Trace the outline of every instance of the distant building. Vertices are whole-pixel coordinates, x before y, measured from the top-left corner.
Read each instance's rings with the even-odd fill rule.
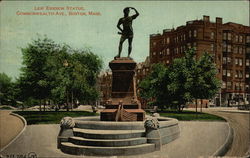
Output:
[[[139,88],[138,88],[140,81],[142,81],[150,72],[150,58],[148,57],[145,58],[147,59],[143,62],[137,64],[135,75],[136,81],[137,96],[140,102],[141,102],[141,107],[144,109],[148,107],[146,107],[147,103],[147,102],[141,98],[140,99],[139,92]]]
[[[197,53],[197,57],[200,57],[204,51],[211,53],[214,57],[214,60],[217,66],[218,72],[217,77],[222,80],[222,88],[213,103],[219,106],[224,105],[237,105],[250,102],[250,89],[249,91],[250,82],[250,27],[230,22],[223,24],[222,19],[217,17],[215,22],[210,21],[209,16],[203,16],[202,20],[187,21],[185,26],[181,26],[174,29],[165,29],[162,34],[154,34],[150,35],[150,44],[149,65],[156,63],[163,63],[167,65],[171,64],[174,59],[184,55],[184,51],[188,48],[194,47]]]
[[[111,96],[112,88],[112,72],[110,71],[104,71],[106,72],[101,72],[99,76],[98,77],[98,85],[97,83],[100,93],[100,98],[99,100],[101,105],[105,105],[107,101]]]

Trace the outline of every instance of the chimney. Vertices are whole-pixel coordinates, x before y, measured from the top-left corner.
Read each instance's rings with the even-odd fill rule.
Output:
[[[211,21],[209,19],[209,16],[203,15],[203,21],[207,22]]]
[[[222,18],[218,17],[216,17],[216,23],[218,24],[222,24]]]

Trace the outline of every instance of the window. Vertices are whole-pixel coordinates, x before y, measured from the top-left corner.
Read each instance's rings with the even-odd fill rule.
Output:
[[[246,75],[246,78],[249,78],[249,73],[246,73],[245,77]]]
[[[213,41],[214,37],[214,32],[211,32],[211,35],[210,37]]]
[[[227,33],[223,33],[223,40],[227,40]]]
[[[169,60],[167,60],[166,63],[169,64]]]
[[[228,44],[227,47],[227,52],[231,52],[231,48],[232,48],[230,44]]]
[[[235,58],[235,65],[238,65],[239,64],[238,59],[239,58]]]
[[[242,71],[239,71],[239,78],[242,78],[243,76],[243,75]]]
[[[227,77],[231,77],[231,71],[229,70],[227,70]]]
[[[246,36],[246,43],[250,43],[250,36]]]
[[[156,55],[156,52],[153,52],[153,55]]]
[[[197,30],[194,30],[193,35],[194,33],[194,37],[197,37]]]
[[[223,76],[226,76],[227,71],[225,70],[223,70]]]
[[[238,44],[239,40],[239,36],[237,35],[235,35],[235,42],[237,42]]]
[[[240,90],[244,90],[244,83],[240,83]]]
[[[227,88],[226,87],[226,82],[223,81],[222,86],[223,89]]]
[[[212,53],[213,51],[214,53],[214,44],[212,44],[210,45],[211,49],[210,47]]]
[[[226,36],[228,36],[227,39],[230,40],[231,40],[231,33],[227,33],[229,34]]]
[[[243,43],[243,36],[241,34],[239,37],[239,42],[242,43]]]
[[[179,51],[178,46],[176,49],[178,55]]]
[[[170,53],[169,48],[167,48],[167,55],[171,54]]]
[[[248,59],[246,59],[246,66],[249,66],[250,64],[250,60]]]
[[[183,36],[183,40],[185,41],[186,39],[185,33]]]
[[[227,57],[227,62],[230,63],[231,61],[231,57]]]
[[[227,89],[231,89],[232,87],[232,82],[227,82]]]
[[[225,57],[223,57],[223,64],[226,64],[227,62],[227,58]]]
[[[168,36],[167,39],[167,44],[169,44],[170,40]]]
[[[242,47],[239,47],[239,54],[242,54]]]
[[[196,51],[197,46],[196,42],[194,42],[193,45],[193,46]]]
[[[189,43],[187,43],[187,47],[190,48],[191,48],[191,44]]]
[[[234,47],[234,53],[236,53],[237,55],[238,51],[238,47]]]
[[[250,89],[249,88],[249,85],[246,84],[246,90]]]
[[[156,44],[156,42],[153,42],[153,46],[157,45]]]
[[[249,54],[250,54],[250,47],[247,47],[246,49],[246,53]]]
[[[235,74],[235,78],[238,78],[238,71],[236,69]]]
[[[232,82],[227,82],[227,89],[231,89],[232,87]]]
[[[239,66],[242,66],[243,64],[243,60],[241,59],[239,59]]]
[[[192,34],[191,30],[189,30],[189,38],[191,38]]]
[[[239,90],[239,83],[237,83],[239,82],[235,83],[235,89],[238,90]]]
[[[226,52],[227,46],[225,42],[223,44],[223,52]]]

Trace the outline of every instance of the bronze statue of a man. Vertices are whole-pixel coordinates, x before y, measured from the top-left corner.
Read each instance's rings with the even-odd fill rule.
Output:
[[[128,50],[128,58],[130,58],[130,56],[132,49],[133,31],[132,25],[132,21],[138,17],[136,16],[140,16],[139,15],[138,11],[135,8],[131,7],[127,7],[123,10],[124,13],[124,17],[120,18],[118,22],[117,27],[121,32],[118,32],[118,34],[121,34],[121,38],[120,38],[118,54],[115,58],[120,58],[121,53],[122,49],[123,42],[127,39],[128,39],[128,45],[129,43]],[[130,9],[133,9],[135,12],[135,14],[131,16],[129,16]],[[123,28],[122,30],[121,26],[122,24]]]

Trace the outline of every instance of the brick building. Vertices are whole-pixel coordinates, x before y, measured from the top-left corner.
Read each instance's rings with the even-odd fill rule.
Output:
[[[237,105],[247,103],[250,101],[250,92],[249,88],[250,82],[250,32],[250,27],[230,22],[223,25],[222,18],[216,18],[215,22],[210,21],[210,16],[203,16],[202,20],[187,21],[185,26],[181,26],[174,29],[165,29],[162,34],[154,34],[150,35],[150,44],[149,65],[156,63],[163,63],[167,65],[171,64],[174,59],[184,55],[184,51],[188,48],[194,47],[197,54],[197,58],[201,56],[204,51],[211,53],[214,57],[214,60],[217,66],[218,72],[217,77],[222,80],[222,87],[220,91],[213,102],[218,106],[223,105]],[[141,75],[140,78],[144,78]]]
[[[99,101],[101,105],[104,105],[109,98],[111,97],[112,87],[112,72],[110,71],[104,71],[106,72],[101,72],[99,76],[98,77],[98,85],[97,83],[100,93],[100,97]]]
[[[146,77],[144,76],[147,76],[150,72],[150,60],[149,56],[147,56],[145,61],[137,64],[135,75],[136,80],[136,84],[137,94],[139,94],[139,87],[138,89],[139,83],[140,81]],[[147,102],[141,98],[139,97],[141,96],[137,95],[138,99],[141,103],[141,107],[144,109],[148,107],[146,107],[147,103]]]

